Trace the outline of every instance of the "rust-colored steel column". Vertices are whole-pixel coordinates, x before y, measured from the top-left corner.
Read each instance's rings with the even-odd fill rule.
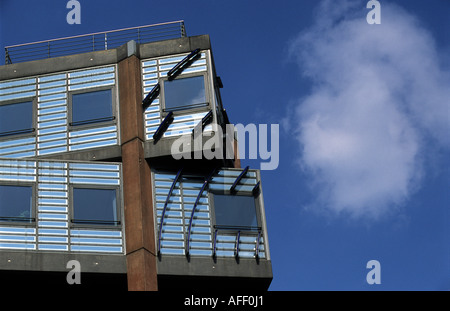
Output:
[[[119,62],[118,68],[121,134],[121,141],[123,173],[123,184],[125,219],[126,251],[128,290],[153,291],[158,290],[157,277],[157,269],[153,207],[150,166],[145,159],[144,152],[144,132],[140,67],[140,62],[138,57],[132,55]]]

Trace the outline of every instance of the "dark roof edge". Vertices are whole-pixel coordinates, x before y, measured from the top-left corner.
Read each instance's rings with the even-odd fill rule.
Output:
[[[197,48],[204,49],[209,49],[211,48],[209,35],[198,35],[200,36],[187,37],[147,43],[136,45],[136,48],[130,50],[130,44],[126,43],[118,48],[102,51],[91,52],[58,57],[0,66],[0,81],[53,73],[111,64],[115,64],[128,57],[134,54],[140,58],[149,58],[184,53],[189,52]]]

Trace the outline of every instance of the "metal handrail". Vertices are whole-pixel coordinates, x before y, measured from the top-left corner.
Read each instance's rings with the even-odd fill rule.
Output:
[[[196,207],[204,190],[211,180],[216,171],[215,167],[206,179],[205,179],[203,184],[198,194],[192,210],[189,223],[187,240],[186,247],[186,256],[190,255],[189,254],[190,244],[190,238],[193,218],[195,213]]]
[[[0,132],[0,137],[8,136],[13,135],[19,134],[32,133],[36,131],[36,129],[34,128],[29,128],[31,129],[13,130],[15,131]]]
[[[262,229],[260,226],[241,226],[223,225],[214,225],[214,229],[215,228],[219,230],[230,230],[249,231],[254,231],[258,230],[258,231]]]
[[[13,60],[17,62],[41,59],[74,54],[75,48],[85,52],[112,49],[131,40],[135,40],[139,43],[144,43],[154,41],[164,38],[168,39],[182,37],[186,37],[185,25],[182,19],[177,21],[125,28],[101,32],[97,32],[81,35],[72,36],[21,44],[11,45],[5,47],[5,64],[11,64]],[[73,49],[58,51],[58,49],[69,47],[76,47]],[[38,53],[30,55],[30,52],[34,49],[38,49]]]
[[[119,225],[122,223],[119,221],[99,220],[81,219],[71,219],[71,223],[78,224],[86,224],[105,225]]]
[[[178,23],[182,23],[184,26],[184,21],[182,20],[178,20],[180,21],[177,21],[162,23],[148,25],[140,26],[125,28],[115,30],[100,32],[90,33],[88,34],[72,36],[53,39],[47,40],[39,41],[28,43],[13,45],[5,47],[6,48],[18,47],[23,46],[36,44],[40,43],[44,43],[58,41],[76,38],[91,36],[102,34],[114,33],[117,32],[131,30],[143,28],[160,26],[165,25]]]
[[[0,221],[9,221],[26,222],[35,222],[36,219],[31,217],[27,217],[15,216],[11,217],[5,216],[0,216]]]
[[[93,119],[85,120],[81,121],[69,122],[69,125],[72,126],[84,125],[89,124],[101,122],[107,121],[111,121],[115,120],[115,116],[109,116],[111,117],[106,117]]]
[[[239,250],[240,240],[239,242],[240,236],[242,231],[252,231],[256,230],[258,231],[258,235],[256,240],[255,253],[255,258],[259,259],[259,253],[260,241],[262,234],[262,228],[260,227],[242,226],[233,226],[215,225],[214,228],[213,253],[212,255],[214,259],[216,257],[217,243],[217,239],[218,231],[221,230],[237,230],[237,237],[235,247],[235,257],[238,258],[239,256]]]
[[[161,217],[159,230],[158,243],[158,255],[160,254],[161,244],[162,233],[162,229],[164,222],[164,218],[168,202],[175,187],[175,186],[179,179],[182,173],[183,169],[183,166],[178,172],[173,182],[166,198]]]

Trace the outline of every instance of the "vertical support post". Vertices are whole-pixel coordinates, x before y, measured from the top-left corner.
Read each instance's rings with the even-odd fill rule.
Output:
[[[261,235],[261,230],[258,230],[258,234],[256,242],[255,251],[255,258],[259,259],[259,250]]]
[[[157,277],[157,260],[153,208],[151,177],[151,172],[149,164],[145,159],[144,150],[144,133],[140,69],[140,61],[134,54],[119,62],[118,70],[119,84],[120,118],[121,124],[126,125],[121,127],[123,173],[126,246],[126,251],[128,290],[153,291],[158,290]]]
[[[216,227],[214,234],[213,250],[213,255],[212,255],[214,259],[216,256],[216,252],[217,236],[218,230]]]
[[[240,231],[239,229],[237,236],[235,248],[235,257],[238,258],[239,258],[239,254],[240,242]]]
[[[186,37],[186,33],[184,21],[181,21],[180,25],[181,29],[181,37]]]
[[[5,48],[5,65],[10,64],[11,64],[11,60],[9,54],[8,48]]]

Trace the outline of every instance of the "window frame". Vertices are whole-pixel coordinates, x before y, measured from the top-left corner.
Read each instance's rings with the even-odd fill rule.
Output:
[[[208,190],[208,201],[210,202],[211,214],[211,222],[214,233],[215,229],[221,230],[225,230],[230,233],[237,233],[238,231],[245,232],[255,232],[262,231],[263,227],[262,217],[261,212],[261,203],[258,195],[254,196],[251,192],[237,191],[234,195],[228,190],[223,191],[219,190]],[[252,197],[255,203],[255,213],[256,217],[257,225],[256,227],[247,226],[243,226],[223,225],[217,224],[216,213],[216,206],[214,198],[214,195],[239,196]]]
[[[31,187],[31,213],[30,218],[29,216],[30,221],[14,221],[2,220],[1,218],[4,216],[0,216],[0,221],[0,225],[11,226],[16,226],[35,227],[37,222],[36,217],[36,184],[33,182],[27,182],[7,181],[1,181],[0,186],[6,186],[27,187]]]
[[[209,70],[197,72],[188,73],[177,75],[172,81],[188,78],[199,77],[203,77],[204,88],[205,92],[205,98],[206,102],[202,105],[194,106],[185,106],[185,108],[178,108],[166,110],[165,105],[166,96],[164,82],[172,80],[166,76],[159,78],[160,90],[160,111],[163,118],[171,111],[172,111],[174,115],[181,115],[193,113],[202,111],[209,110],[212,105],[211,96],[211,92],[210,87],[208,82]]]
[[[103,86],[90,88],[71,91],[68,91],[68,97],[67,101],[68,111],[68,131],[76,131],[85,129],[94,128],[111,125],[117,125],[118,113],[116,95],[116,89],[115,85],[110,85],[108,86]],[[107,90],[111,90],[111,94],[112,102],[111,101],[112,109],[112,113],[111,120],[107,120],[103,121],[93,122],[82,124],[76,125],[78,124],[73,125],[73,95],[89,93],[100,91],[104,91]],[[76,121],[79,122],[84,122],[82,121]]]
[[[107,185],[85,184],[70,184],[69,187],[69,209],[70,227],[78,229],[79,228],[110,228],[118,229],[122,230],[123,221],[122,220],[122,203],[121,199],[120,186]],[[81,189],[104,190],[116,190],[116,215],[117,223],[113,224],[89,223],[80,223],[74,222],[75,209],[74,202],[74,188]]]
[[[6,140],[22,138],[31,137],[35,137],[37,132],[37,103],[36,96],[30,96],[32,97],[27,97],[21,98],[2,101],[0,102],[0,106],[12,105],[17,104],[23,103],[30,102],[32,103],[32,107],[31,116],[32,124],[30,130],[32,130],[31,132],[23,133],[19,133],[13,134],[15,133],[4,135],[2,137],[2,133],[9,133],[7,132],[0,132],[0,140]]]

